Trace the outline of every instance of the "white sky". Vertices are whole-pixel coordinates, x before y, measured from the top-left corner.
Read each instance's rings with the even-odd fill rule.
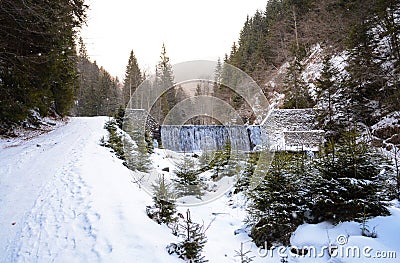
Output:
[[[154,68],[159,60],[162,44],[164,42],[172,64],[197,59],[215,60],[219,57],[223,58],[224,54],[229,52],[233,42],[238,40],[239,34],[248,14],[253,15],[257,9],[264,10],[268,0],[164,0],[85,0],[89,5],[87,27],[84,27],[81,34],[87,46],[89,56],[113,75],[118,77],[122,80],[129,56],[129,52],[133,49],[141,69],[154,72]]]

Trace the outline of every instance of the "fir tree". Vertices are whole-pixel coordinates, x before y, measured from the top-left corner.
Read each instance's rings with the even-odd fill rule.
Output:
[[[44,117],[51,114],[64,116],[68,114],[73,102],[75,80],[77,76],[75,65],[76,61],[75,38],[77,30],[84,22],[86,18],[85,12],[87,7],[81,0],[73,1],[15,1],[7,0],[1,2],[0,17],[1,21],[0,30],[3,34],[0,40],[0,126],[7,125],[22,121],[31,114],[31,110],[35,110]]]
[[[368,106],[368,102],[376,96],[375,92],[379,91],[380,87],[383,86],[382,83],[386,82],[381,66],[382,60],[378,59],[377,48],[377,43],[370,31],[371,27],[367,21],[363,21],[358,25],[354,27],[350,35],[350,42],[354,42],[351,50],[346,69],[349,73],[349,77],[345,80],[346,92],[348,99],[349,114],[352,122],[359,121],[371,126],[374,122],[375,119],[371,118],[373,109]]]
[[[202,189],[204,184],[198,176],[199,172],[195,168],[195,164],[193,160],[189,157],[185,155],[182,160],[182,161],[177,163],[174,172],[177,178],[174,180],[176,187],[178,196],[182,196],[193,195],[200,198],[203,193]]]
[[[234,193],[238,193],[243,191],[247,191],[250,185],[251,179],[253,175],[256,168],[260,153],[258,152],[252,152],[254,153],[250,153],[250,155],[246,160],[246,164],[245,164],[243,169],[242,170],[239,178],[235,185],[235,188]]]
[[[123,83],[124,83],[122,92],[123,98],[123,105],[127,105],[130,106],[128,104],[132,96],[137,88],[141,83],[143,80],[142,74],[140,70],[134,53],[132,49],[129,56],[129,58],[128,63],[126,67],[125,76]]]
[[[394,153],[394,157],[395,179],[395,185],[396,185],[395,189],[395,194],[398,200],[400,200],[400,152],[399,145],[394,145],[393,149]]]
[[[224,176],[225,169],[228,164],[231,157],[231,146],[230,142],[226,142],[223,147],[223,149],[215,151],[213,155],[213,158],[210,163],[210,167],[213,169],[213,173],[212,178],[215,180],[219,179],[223,176]],[[230,171],[225,171],[228,172]]]
[[[222,177],[229,176],[227,177],[238,176],[243,167],[242,166],[241,159],[242,161],[245,157],[245,154],[244,154],[237,152],[238,153],[229,152],[229,158],[226,165],[225,165],[223,170],[221,174]]]
[[[143,172],[148,172],[149,168],[150,161],[149,156],[149,151],[147,147],[147,144],[145,140],[145,136],[140,129],[142,127],[137,127],[135,124],[130,121],[125,121],[123,128],[127,135],[124,139],[124,148],[126,159],[126,166],[130,169],[135,171],[135,170]],[[129,116],[126,117],[129,118]]]
[[[89,57],[87,49],[82,37],[79,37],[78,44],[78,55],[80,59],[85,59],[89,60]]]
[[[183,240],[177,244],[177,253],[180,258],[189,262],[196,263],[202,263],[209,262],[201,254],[204,246],[207,241],[205,234],[204,226],[199,224],[192,221],[189,208],[186,213],[186,217],[187,218],[183,217],[183,222],[179,224],[179,231],[180,231],[179,235]]]
[[[107,142],[102,142],[103,146],[108,147],[112,149],[116,155],[116,156],[122,160],[125,160],[125,154],[124,150],[123,137],[118,129],[118,125],[114,118],[106,123],[104,127],[108,132],[108,138]]]
[[[123,129],[123,125],[125,113],[125,109],[121,106],[120,106],[117,112],[114,117],[115,120],[117,124],[120,129]]]
[[[382,192],[382,180],[384,175],[379,173],[385,164],[384,159],[359,138],[355,132],[351,131],[345,133],[339,144],[331,142],[324,148],[323,156],[317,160],[317,167],[320,177],[315,183],[313,195],[314,204],[312,208],[312,215],[317,223],[326,220],[336,223],[346,221],[361,221],[365,218],[368,218],[380,215],[389,215],[388,211],[384,206]]]
[[[153,185],[153,194],[154,208],[150,207],[147,207],[147,213],[152,219],[156,220],[159,224],[164,223],[168,225],[177,220],[174,216],[176,212],[175,199],[175,195],[172,190],[172,184],[166,182],[163,174],[156,181]]]
[[[324,59],[322,72],[320,77],[316,80],[317,104],[317,119],[319,123],[319,127],[326,131],[327,138],[337,138],[342,128],[340,127],[337,119],[338,113],[343,111],[339,106],[338,96],[341,95],[337,93],[339,88],[337,83],[338,81],[338,72],[333,66],[328,55]]]
[[[156,117],[160,120],[164,119],[167,114],[176,102],[175,94],[173,86],[174,86],[174,77],[172,67],[170,63],[170,59],[167,54],[165,44],[163,43],[159,62],[156,68],[156,77],[155,86],[158,90],[158,94],[162,94],[160,98],[158,98],[158,106],[156,105],[157,110]]]
[[[149,167],[150,161],[145,145],[142,144],[138,146],[132,139],[124,138],[123,140],[125,159],[126,160],[125,165],[130,169],[134,171],[147,172],[149,171]]]
[[[75,90],[75,102],[73,110],[74,115],[83,116],[89,116],[106,115],[110,116],[114,115],[122,104],[121,98],[122,94],[121,93],[119,80],[111,76],[109,72],[103,68],[97,66],[96,62],[91,62],[88,56],[85,44],[81,38],[79,41],[79,53],[77,67],[79,73],[79,77],[77,83],[78,84]]]
[[[286,75],[285,82],[285,99],[284,108],[293,108],[297,109],[302,108],[308,108],[313,106],[313,102],[308,90],[306,84],[302,78],[303,66],[297,57],[296,57],[289,63],[289,67]]]
[[[303,194],[299,182],[301,178],[296,177],[292,171],[294,163],[291,154],[284,152],[277,152],[264,178],[256,188],[247,193],[251,203],[248,209],[248,224],[252,227],[250,235],[257,246],[268,248],[275,243],[286,245],[290,245],[290,236],[303,221],[303,215],[305,210],[305,202],[302,198]]]
[[[199,158],[199,164],[202,170],[203,169],[209,170],[211,167],[210,168],[210,163],[212,160],[213,152],[207,149],[204,149],[202,152],[202,153]]]
[[[253,261],[253,258],[256,256],[248,256],[247,253],[248,255],[251,251],[249,250],[245,251],[243,247],[243,242],[241,242],[241,245],[240,250],[235,250],[235,257],[240,257],[240,263],[249,263]]]
[[[223,67],[222,63],[220,58],[218,58],[214,74],[214,91],[219,89],[221,84],[222,79]]]

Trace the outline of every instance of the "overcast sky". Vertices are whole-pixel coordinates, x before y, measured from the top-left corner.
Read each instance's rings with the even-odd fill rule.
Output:
[[[215,60],[219,57],[223,58],[224,54],[229,52],[232,43],[238,39],[239,33],[248,15],[253,15],[257,9],[264,10],[267,0],[181,0],[85,0],[90,5],[87,24],[83,29],[81,34],[87,46],[88,52],[92,60],[96,60],[99,65],[104,67],[114,76],[123,77],[130,50],[134,51],[141,69],[154,72],[154,68],[159,60],[162,44],[164,42],[172,64],[187,61],[200,59]]]

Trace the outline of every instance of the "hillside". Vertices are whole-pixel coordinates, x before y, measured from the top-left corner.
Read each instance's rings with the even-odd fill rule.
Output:
[[[1,140],[0,169],[2,176],[0,183],[0,204],[1,208],[0,222],[3,227],[0,233],[0,262],[117,262],[183,262],[176,257],[167,253],[166,246],[173,242],[177,242],[177,237],[171,234],[170,229],[164,225],[158,225],[146,215],[145,206],[152,203],[151,197],[133,181],[132,173],[108,149],[99,145],[100,138],[106,134],[103,125],[107,119],[103,117],[95,118],[73,118],[66,124],[46,134],[41,135],[27,141],[15,139]],[[204,255],[211,262],[240,262],[236,252],[243,241],[245,251],[250,250],[248,256],[255,256],[254,262],[282,262],[277,250],[271,251],[258,250],[250,240],[243,228],[243,220],[245,216],[245,200],[241,194],[228,194],[208,204],[190,207],[195,222],[202,222],[207,226],[206,235],[208,240],[204,249]],[[367,223],[378,232],[378,238],[374,239],[361,236],[359,223],[347,222],[335,226],[328,223],[312,224],[305,224],[299,227],[292,237],[292,246],[314,245],[318,248],[334,243],[337,236],[344,235],[348,246],[372,247],[368,255],[383,257],[376,252],[385,252],[386,257],[400,255],[398,246],[400,233],[400,208],[397,202],[390,209],[392,216],[374,218]],[[322,257],[311,257],[297,258],[293,255],[289,257],[290,262],[326,262],[330,258],[325,252]],[[157,164],[170,162],[171,155],[163,150],[157,149],[152,156]],[[360,257],[340,257],[340,262],[370,262],[362,253]],[[393,262],[387,259],[370,258],[375,262]],[[177,211],[184,213],[188,207],[179,206]],[[279,251],[284,255],[290,252]]]
[[[353,0],[349,1],[331,0],[316,1],[310,0],[293,1],[289,0],[279,1],[272,0],[267,3],[265,10],[259,11],[245,21],[237,43],[234,43],[230,52],[225,58],[226,62],[238,67],[251,75],[263,89],[265,94],[272,100],[281,94],[285,95],[280,104],[284,108],[306,108],[313,107],[320,111],[319,126],[337,138],[343,129],[356,124],[359,132],[372,134],[376,144],[392,150],[400,145],[398,138],[398,128],[386,128],[384,132],[381,123],[379,131],[372,130],[373,126],[388,118],[396,118],[399,109],[400,22],[400,1],[365,1]]]
[[[122,81],[115,77],[90,57],[85,40],[77,34],[87,20],[86,13],[89,7],[84,0],[24,1],[3,0],[0,4],[0,114],[0,263],[33,262],[184,262],[192,263],[219,262],[341,263],[372,262],[399,262],[400,253],[400,0],[267,0],[264,8],[247,17],[239,36],[223,59],[187,61],[173,66],[164,42],[154,70],[139,65],[138,59],[151,48],[150,39],[133,35],[135,24],[123,34],[113,30],[113,44],[108,55],[113,56],[122,43],[115,37],[128,35],[146,43],[146,50],[130,51]],[[168,32],[162,27],[175,4],[159,1],[165,4],[152,35]],[[223,25],[223,14],[232,2],[218,8],[216,24]],[[179,22],[192,30],[190,16],[193,10],[187,9],[189,17]],[[198,42],[214,43],[215,39],[199,37]],[[145,14],[141,5],[135,3],[138,12]],[[101,37],[88,40],[101,42]]]

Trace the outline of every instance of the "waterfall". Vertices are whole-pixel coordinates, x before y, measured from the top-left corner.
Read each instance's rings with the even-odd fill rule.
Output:
[[[250,125],[252,126],[232,126],[212,125],[208,126],[204,125],[185,125],[181,126],[167,125],[163,125],[161,128],[161,139],[163,147],[167,149],[179,152],[187,152],[206,151],[222,149],[227,142],[229,142],[233,151],[250,151],[257,145],[261,145],[262,141],[261,129],[260,126]]]
[[[248,128],[247,129],[250,142],[251,149],[252,151],[254,147],[263,145],[263,139],[262,128],[258,125],[250,125],[246,127]]]

